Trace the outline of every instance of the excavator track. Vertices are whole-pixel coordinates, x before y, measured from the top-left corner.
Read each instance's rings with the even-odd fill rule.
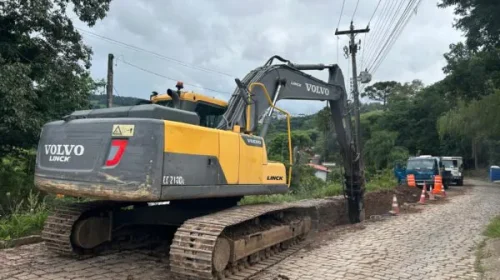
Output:
[[[74,224],[84,213],[95,210],[101,210],[113,207],[117,205],[117,203],[106,201],[91,201],[93,202],[74,203],[62,204],[55,208],[47,219],[44,225],[44,228],[41,235],[46,247],[48,250],[61,256],[80,258],[90,257],[90,255],[85,256],[75,250],[72,244],[71,237]]]
[[[311,219],[303,210],[310,208],[305,205],[277,204],[279,205],[253,205],[241,206],[188,220],[176,231],[170,250],[170,267],[172,272],[176,274],[177,279],[246,279],[292,254],[301,248],[300,243],[309,232],[310,228],[301,231],[299,226],[291,231],[298,232],[291,235],[282,234],[276,233],[280,228],[284,234],[293,223],[302,226],[304,219]],[[269,245],[252,251],[248,255],[235,259],[236,252],[235,240],[244,240],[238,244],[251,242],[250,238],[259,233],[254,232],[261,230],[269,235],[261,234],[261,240],[270,241]],[[263,226],[257,221],[262,217],[268,215],[284,216],[284,212],[291,213],[297,213],[293,217],[280,223],[273,221]],[[233,243],[221,242],[221,239],[231,240]],[[243,228],[248,223],[252,223],[248,229]],[[269,233],[276,229],[275,234]]]

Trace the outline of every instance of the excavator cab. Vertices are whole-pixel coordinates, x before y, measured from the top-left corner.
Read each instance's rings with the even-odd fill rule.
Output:
[[[151,103],[197,113],[200,119],[200,125],[205,127],[214,128],[220,121],[228,106],[227,102],[216,98],[193,92],[182,91],[183,86],[183,82],[178,82],[176,85],[177,90],[168,89],[166,94],[159,94],[154,91],[150,98]]]

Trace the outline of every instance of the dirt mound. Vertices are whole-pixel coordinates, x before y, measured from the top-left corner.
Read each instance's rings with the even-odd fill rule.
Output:
[[[365,194],[365,217],[368,218],[372,215],[381,215],[386,213],[392,209],[392,201],[394,192],[391,190],[384,190],[380,191],[372,192]]]
[[[421,193],[422,190],[418,188],[414,187],[410,187],[402,185],[395,188],[394,192],[396,195],[399,203],[402,204],[406,202],[407,203],[415,203],[415,202],[419,201]]]

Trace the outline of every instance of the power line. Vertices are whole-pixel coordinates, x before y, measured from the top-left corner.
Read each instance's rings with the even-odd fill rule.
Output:
[[[388,11],[389,3],[391,3],[390,0],[386,0],[386,1],[382,7],[382,9],[380,13],[380,16],[377,16],[373,29],[375,33],[372,33],[368,34],[366,40],[365,39],[366,46],[363,47],[363,50],[368,49],[366,58],[369,58],[374,41],[376,41],[378,37],[377,37],[380,32],[380,26],[386,16],[386,12]],[[363,54],[362,56],[361,67],[363,68],[365,64],[365,59]]]
[[[234,78],[234,76],[217,70],[202,67],[190,64],[171,57],[166,56],[153,51],[149,50],[130,44],[110,38],[90,31],[78,27],[74,27],[81,31],[90,35],[109,42],[127,47],[127,48],[146,53],[156,56],[162,59],[176,63],[182,66],[202,71],[212,73],[223,75],[229,77]]]
[[[368,67],[370,71],[371,71],[378,62],[377,60],[387,49],[388,44],[395,38],[394,35],[397,30],[399,30],[402,25],[402,22],[407,15],[409,15],[410,7],[416,0],[410,0],[407,5],[400,17],[399,19],[396,23],[392,31],[387,38],[387,39],[380,49],[376,57],[375,58]]]
[[[382,50],[385,44],[383,43],[388,41],[392,33],[390,33],[391,29],[392,22],[396,22],[395,27],[397,24],[396,19],[402,7],[403,7],[404,1],[400,1],[400,2],[396,10],[388,22],[387,29],[381,34],[380,39],[380,45],[376,48],[374,48],[374,53],[372,53],[373,56],[377,56],[375,55]],[[374,62],[374,59],[373,61],[367,63],[368,69],[370,64]],[[402,18],[404,12],[401,15]],[[412,1],[414,0],[409,0]]]
[[[367,56],[368,59],[366,65],[370,65],[371,61],[380,49],[383,44],[385,37],[387,33],[390,29],[391,25],[399,11],[404,3],[404,1],[400,1],[398,6],[394,5],[392,6],[386,15],[386,17],[382,20],[385,22],[383,22],[381,27],[376,35],[376,40],[374,44],[370,47],[369,48],[369,52]]]
[[[119,60],[126,64],[130,66],[138,69],[144,72],[160,77],[170,80],[175,81],[179,81],[179,79],[175,79],[161,74],[155,72],[139,66],[128,62],[122,59],[118,58],[115,59],[118,60]],[[197,86],[197,85],[184,82],[185,85],[187,85],[198,88],[214,92],[225,94],[231,94],[231,93],[213,89],[205,87]]]
[[[378,2],[376,7],[371,17],[370,18],[369,22],[368,20],[368,25],[369,25],[375,14],[381,2],[381,0],[378,1],[380,2]]]
[[[365,51],[366,41],[367,33],[365,33],[363,37],[363,42],[361,58],[361,69],[363,69],[364,55]],[[369,21],[368,22],[367,26],[369,27],[370,24],[381,2],[381,0],[379,0],[375,9],[371,16]]]
[[[351,21],[353,21],[355,15],[358,7],[359,1],[360,0],[357,0],[357,2],[352,16]]]
[[[336,29],[338,29],[338,28],[340,24],[343,13],[345,2],[345,0],[343,0],[342,7],[341,6],[341,11],[340,15]]]
[[[411,18],[412,12],[410,11],[414,10],[418,7],[422,0],[418,0],[418,1],[414,7],[410,9],[410,5],[409,3],[408,9],[407,16],[403,23],[401,25],[400,23],[400,28],[395,32],[398,32],[393,38],[388,48],[386,48],[386,51],[379,61],[377,63],[373,69],[374,73],[378,68],[389,52],[393,45],[404,29],[408,23],[410,18]],[[415,0],[411,2],[415,2],[417,0]]]

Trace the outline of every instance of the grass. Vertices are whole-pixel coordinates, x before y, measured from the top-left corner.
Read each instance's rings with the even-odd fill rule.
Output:
[[[484,230],[484,235],[485,235],[490,238],[500,238],[500,216],[496,216],[498,217],[493,218],[488,225],[485,231]]]
[[[486,240],[484,238],[478,245],[477,250],[475,254],[476,258],[474,263],[474,267],[477,273],[478,272],[481,276],[481,278],[482,280],[485,270],[481,262],[481,260],[485,257],[484,248],[486,244]]]
[[[0,240],[9,240],[21,237],[30,235],[39,234],[43,228],[44,222],[48,215],[48,211],[41,211],[36,213],[16,214],[11,214],[8,218],[0,220]]]
[[[252,196],[247,196],[242,199],[240,203],[242,205],[250,204],[271,203],[276,203],[291,202],[300,200],[304,199],[319,198],[333,196],[342,195],[342,187],[338,184],[326,184],[322,187],[317,188],[310,192],[302,191],[285,194],[264,195]]]
[[[287,194],[264,195],[254,196],[247,196],[242,199],[240,203],[241,205],[267,203],[276,203],[291,202],[306,199],[322,198],[327,197],[342,195],[342,186],[338,183],[322,183],[309,190],[299,191],[293,191]],[[390,170],[384,170],[372,177],[366,184],[366,191],[371,192],[383,190],[389,190],[393,189],[398,185]]]
[[[48,207],[45,199],[39,199],[39,193],[35,192],[30,192],[26,200],[21,200],[9,214],[0,218],[0,240],[9,240],[21,237],[40,233],[43,228],[43,225],[48,215]]]
[[[482,279],[485,272],[485,269],[481,263],[482,259],[486,258],[485,251],[484,249],[486,245],[486,241],[489,239],[495,239],[500,238],[500,216],[498,216],[493,218],[487,226],[483,233],[486,237],[478,244],[477,249],[475,254],[476,258],[474,266],[476,271],[481,274]]]

